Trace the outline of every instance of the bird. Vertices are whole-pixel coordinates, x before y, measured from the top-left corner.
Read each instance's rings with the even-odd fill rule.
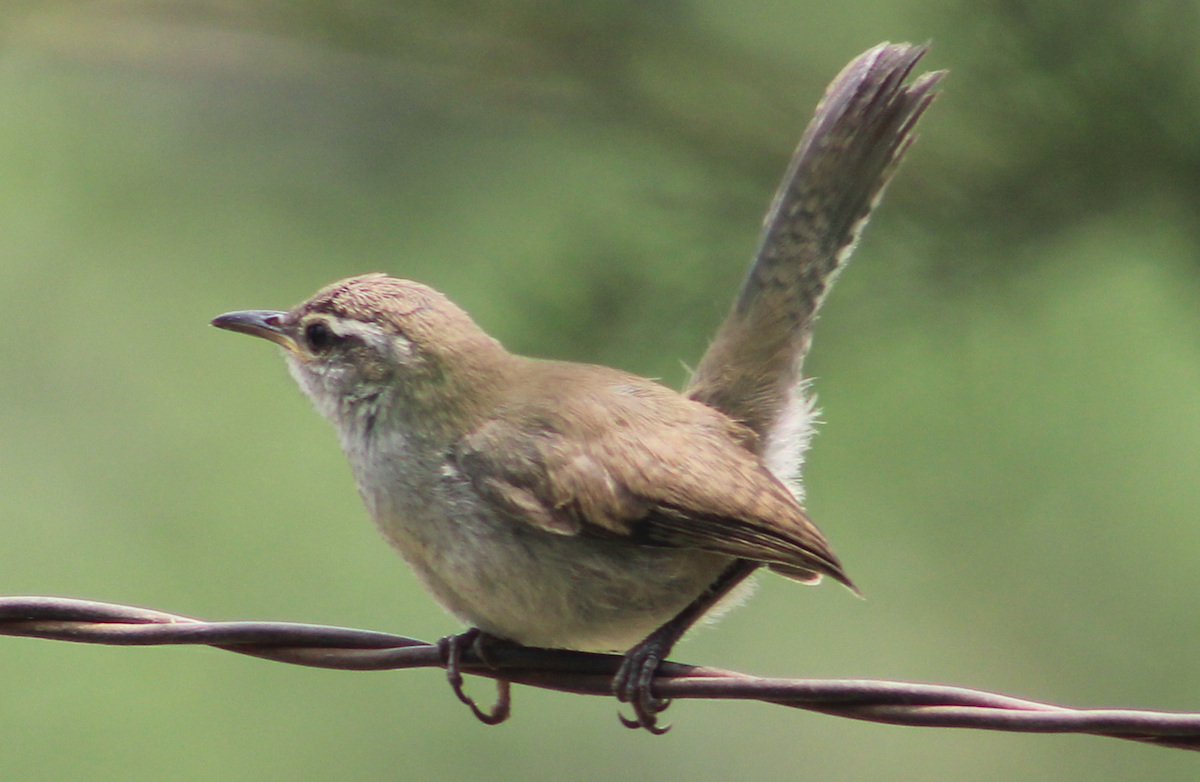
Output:
[[[508,715],[482,713],[462,692],[457,663],[462,645],[492,638],[528,646],[624,653],[613,687],[618,700],[630,703],[636,716],[624,724],[661,733],[657,715],[668,705],[651,691],[656,670],[678,640],[698,619],[721,611],[760,566],[803,584],[829,578],[858,591],[802,504],[796,471],[811,428],[812,408],[800,372],[817,310],[911,138],[913,125],[928,104],[940,74],[928,74],[906,88],[902,81],[925,49],[902,44],[877,46],[851,63],[830,86],[769,213],[760,250],[735,305],[684,393],[613,367],[518,356],[489,335],[445,295],[422,283],[377,272],[339,279],[288,311],[242,310],[219,316],[211,324],[281,345],[290,373],[317,411],[334,425],[369,515],[436,601],[471,630],[447,641],[448,671],[456,692],[486,722]]]

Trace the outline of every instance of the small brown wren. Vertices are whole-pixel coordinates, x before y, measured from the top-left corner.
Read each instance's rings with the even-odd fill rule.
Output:
[[[525,645],[628,653],[613,685],[619,699],[633,703],[637,719],[626,723],[658,731],[655,715],[667,705],[650,693],[655,671],[674,643],[760,565],[806,584],[826,576],[854,588],[835,555],[802,508],[795,476],[808,437],[812,406],[803,392],[800,370],[818,305],[910,139],[913,124],[929,102],[939,74],[928,74],[906,88],[902,82],[924,49],[882,45],[854,60],[830,86],[768,217],[761,249],[738,300],[683,395],[644,378],[606,367],[535,359],[511,354],[442,294],[418,282],[373,273],[335,282],[288,312],[244,311],[219,316],[212,325],[269,339],[284,348],[289,369],[303,391],[335,426],[369,513],[429,591],[450,613],[483,633]]]

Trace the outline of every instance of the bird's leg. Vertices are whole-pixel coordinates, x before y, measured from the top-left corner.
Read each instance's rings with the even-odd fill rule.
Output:
[[[438,640],[438,646],[446,666],[447,679],[454,693],[461,702],[467,705],[481,722],[488,725],[496,725],[506,720],[510,714],[511,701],[510,694],[510,681],[503,679],[496,679],[498,697],[490,711],[484,712],[463,689],[463,677],[461,669],[462,651],[467,648],[471,649],[480,660],[491,667],[484,646],[492,637],[477,628],[472,628],[461,634],[448,636]]]
[[[650,689],[660,664],[688,629],[757,568],[761,564],[748,560],[736,560],[704,592],[672,619],[662,625],[626,653],[623,661],[613,680],[613,691],[619,701],[631,703],[635,714],[634,720],[618,715],[624,725],[631,729],[643,728],[657,735],[664,733],[670,728],[657,726],[657,715],[669,706],[670,700],[656,698]]]

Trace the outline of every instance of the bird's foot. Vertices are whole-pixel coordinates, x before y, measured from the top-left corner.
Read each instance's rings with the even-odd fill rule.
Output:
[[[485,664],[492,668],[496,667],[489,661],[485,646],[493,637],[477,628],[472,628],[461,634],[448,636],[439,640],[437,644],[447,670],[447,679],[456,697],[470,708],[478,720],[488,725],[495,725],[504,721],[509,717],[511,708],[510,681],[503,679],[496,679],[498,696],[496,702],[489,711],[484,712],[464,690],[461,662],[464,649],[469,649]]]
[[[619,713],[618,716],[624,726],[633,729],[643,728],[656,735],[664,734],[670,729],[670,725],[660,727],[657,723],[657,716],[669,706],[671,700],[656,698],[652,692],[652,684],[659,666],[673,644],[657,637],[659,633],[654,633],[627,652],[613,680],[613,692],[621,703],[631,703],[635,716],[632,720]]]

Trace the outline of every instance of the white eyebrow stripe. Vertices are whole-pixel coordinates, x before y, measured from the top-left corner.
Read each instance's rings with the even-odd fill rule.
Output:
[[[388,332],[374,324],[350,318],[340,318],[327,316],[322,319],[338,337],[358,339],[381,354],[407,355],[411,353],[411,341],[403,334]]]

